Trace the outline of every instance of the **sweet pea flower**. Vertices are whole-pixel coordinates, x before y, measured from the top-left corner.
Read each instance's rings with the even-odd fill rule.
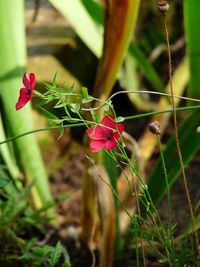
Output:
[[[113,116],[110,115],[106,115],[102,120],[100,125],[91,126],[88,130],[88,135],[91,140],[90,148],[92,152],[97,152],[104,148],[107,150],[111,150],[113,148],[117,145],[117,141],[120,137],[121,136],[124,129],[124,125],[121,123],[115,123],[114,120]]]
[[[20,94],[18,100],[16,104],[16,110],[18,110],[22,108],[26,103],[32,99],[33,95],[34,88],[36,83],[36,81],[34,73],[30,73],[29,76],[25,71],[23,78],[23,83],[25,87],[20,89]]]

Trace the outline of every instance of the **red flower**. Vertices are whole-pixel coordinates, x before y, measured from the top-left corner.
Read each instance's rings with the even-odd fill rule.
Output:
[[[33,92],[36,82],[36,81],[34,73],[30,73],[30,75],[29,75],[26,73],[24,73],[23,79],[23,83],[25,87],[20,89],[20,95],[16,104],[16,110],[18,110],[22,108],[28,101],[30,101],[33,96]]]
[[[116,123],[114,122],[114,118],[110,115],[108,115],[103,118],[100,125],[91,126],[88,131],[88,135],[92,140],[90,146],[91,151],[93,152],[97,152],[104,148],[107,150],[109,150],[113,148],[117,145],[117,141],[120,137],[124,129],[124,125],[121,123]]]

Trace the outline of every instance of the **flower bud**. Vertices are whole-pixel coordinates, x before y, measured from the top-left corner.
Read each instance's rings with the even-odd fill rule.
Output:
[[[199,136],[200,134],[200,126],[198,126],[196,130],[196,132]]]
[[[152,133],[156,135],[160,135],[160,123],[156,121],[155,121],[151,123],[150,123],[148,127],[149,127],[149,129]]]
[[[158,2],[158,7],[161,13],[163,13],[163,16],[169,9],[169,5],[167,1],[162,0]]]

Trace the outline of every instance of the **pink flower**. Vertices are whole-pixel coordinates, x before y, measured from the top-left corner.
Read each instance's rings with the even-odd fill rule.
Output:
[[[117,145],[117,141],[120,137],[124,129],[124,125],[121,123],[115,123],[114,120],[113,116],[109,115],[106,115],[102,120],[100,125],[91,126],[88,131],[88,135],[90,139],[92,139],[90,146],[91,151],[93,152],[97,152],[104,148],[107,150],[109,150],[113,148]]]
[[[33,92],[36,82],[36,81],[34,73],[30,73],[30,75],[29,75],[26,73],[24,73],[23,79],[23,83],[25,87],[20,89],[20,94],[18,100],[16,104],[16,110],[18,110],[22,108],[27,102],[31,100],[33,96]]]

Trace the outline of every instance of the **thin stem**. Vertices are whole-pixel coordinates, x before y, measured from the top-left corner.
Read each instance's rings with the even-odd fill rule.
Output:
[[[86,111],[97,110],[103,107],[104,106],[116,96],[122,94],[148,94],[159,95],[167,97],[172,97],[172,94],[159,92],[144,90],[132,91],[128,91],[122,90],[124,91],[119,91],[110,96],[107,100],[103,102],[104,103],[96,107],[90,108],[82,108],[82,110]],[[190,101],[192,101],[200,103],[200,99],[185,97],[177,95],[173,95],[174,98]]]
[[[143,117],[147,117],[150,116],[164,113],[168,113],[173,112],[173,109],[166,109],[168,110],[156,111],[145,113],[140,114],[131,116],[124,117],[124,120],[138,119]],[[200,108],[200,105],[194,105],[196,106],[182,107],[176,108],[176,111],[191,110],[195,109]]]
[[[16,136],[10,138],[0,142],[0,145],[6,143],[11,142],[15,140],[24,136],[38,132],[44,131],[55,130],[60,128],[60,126],[50,126],[52,127],[48,127],[32,130]],[[139,118],[146,117],[158,114],[167,113],[173,112],[173,109],[169,109],[165,110],[159,111],[145,113],[131,116],[124,117],[124,120],[128,120],[137,119]],[[182,107],[176,108],[176,111],[192,110],[200,108],[200,105],[195,105],[197,106]],[[69,128],[85,126],[85,123],[72,123],[74,124],[63,125],[63,128]],[[94,124],[94,122],[88,121],[87,122],[87,123],[92,124]]]
[[[100,173],[98,169],[95,164],[94,160],[89,157],[90,156],[85,155],[86,158],[88,159],[95,169],[98,176],[108,187],[110,187],[114,195],[117,199],[120,205],[124,210],[130,219],[131,223],[132,221],[132,217],[128,210],[127,210],[125,206],[121,201],[118,195],[118,194],[111,184],[106,181]]]
[[[137,93],[141,94],[145,93],[150,94],[159,95],[168,97],[172,97],[172,94],[159,92],[144,90],[140,90],[138,91],[119,91],[115,93],[108,98],[108,100],[110,100],[116,96],[117,95],[125,93],[129,94],[130,93]],[[174,98],[178,98],[179,99],[192,101],[196,102],[200,102],[200,99],[192,98],[185,97],[177,95],[174,95]]]
[[[136,204],[139,217],[140,231],[140,239],[141,245],[142,255],[144,267],[148,266],[146,264],[146,262],[144,249],[143,236],[143,225],[141,221],[141,213],[139,203],[139,198],[138,194],[135,180],[133,176],[133,173],[131,173],[131,176],[133,181],[134,189],[136,200]]]
[[[172,251],[173,256],[174,256],[176,262],[178,260],[176,254],[173,241],[172,228],[172,217],[171,210],[170,189],[168,179],[167,171],[164,157],[161,143],[160,136],[161,135],[157,135],[158,144],[161,156],[162,163],[163,167],[164,174],[167,190],[167,194],[168,212],[168,224],[170,239],[170,244]]]
[[[193,232],[194,232],[195,240],[197,248],[197,250],[199,258],[200,260],[199,242],[197,233],[196,226],[195,218],[193,210],[192,203],[189,191],[187,179],[186,177],[184,165],[182,155],[179,141],[178,132],[177,122],[176,109],[174,98],[174,94],[172,82],[172,68],[171,55],[171,51],[169,39],[169,35],[167,27],[166,18],[164,12],[163,15],[163,20],[165,32],[167,48],[168,56],[168,62],[169,78],[170,90],[171,94],[171,98],[173,110],[173,118],[174,122],[175,136],[177,148],[178,155],[180,163],[182,175],[184,183],[186,194],[187,199],[191,215]]]

